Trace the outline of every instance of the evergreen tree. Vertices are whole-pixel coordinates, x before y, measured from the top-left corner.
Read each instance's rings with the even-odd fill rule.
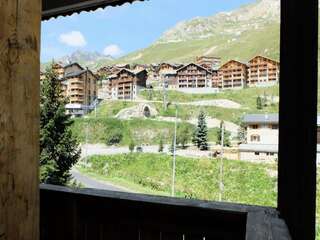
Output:
[[[198,124],[193,136],[193,143],[202,151],[208,150],[208,130],[206,122],[206,117],[203,111],[201,111],[198,117]]]
[[[264,107],[263,106],[262,100],[260,96],[258,96],[256,100],[257,108],[259,110],[260,110]]]
[[[70,127],[73,123],[70,116],[66,115],[65,107],[66,101],[63,97],[60,82],[52,67],[46,68],[45,78],[41,85],[40,116],[40,181],[44,183],[60,185],[65,185],[69,183],[71,179],[70,169],[78,160],[80,156],[80,152],[78,143],[76,139],[73,135]]]

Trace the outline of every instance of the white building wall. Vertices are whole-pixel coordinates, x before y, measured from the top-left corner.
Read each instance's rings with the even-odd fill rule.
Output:
[[[258,129],[253,129],[252,126],[248,126],[247,131],[247,143],[250,144],[278,144],[278,129],[272,129],[272,127],[271,125],[263,124],[265,125],[260,124],[259,126],[258,124]],[[255,141],[251,141],[251,137],[252,135],[256,135],[260,136],[260,140],[259,142]]]

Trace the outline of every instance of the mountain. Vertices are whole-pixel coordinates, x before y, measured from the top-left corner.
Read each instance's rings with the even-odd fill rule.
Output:
[[[248,60],[255,55],[262,54],[277,59],[279,58],[280,22],[280,0],[259,0],[254,3],[243,6],[238,9],[228,12],[224,12],[208,17],[199,17],[186,21],[181,22],[164,33],[157,41],[147,48],[134,52],[115,61],[117,63],[149,63],[166,61],[171,62],[186,62],[194,60],[195,57],[201,55],[209,55],[220,56],[224,61],[232,58],[240,60]]]
[[[62,64],[66,64],[74,62],[77,62],[84,67],[88,67],[91,69],[96,69],[100,67],[102,65],[114,61],[114,59],[112,56],[108,56],[101,54],[97,52],[93,52],[77,50],[71,54],[62,57],[54,60],[57,62],[61,62]],[[49,64],[47,63],[43,63],[42,68]]]

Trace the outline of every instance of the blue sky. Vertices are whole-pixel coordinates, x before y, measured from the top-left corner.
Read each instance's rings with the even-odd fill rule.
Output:
[[[255,1],[253,0],[152,0],[144,2],[138,2],[131,4],[126,4],[120,7],[113,8],[109,7],[104,10],[99,10],[94,12],[88,13],[75,14],[70,17],[61,17],[47,21],[42,23],[42,48],[41,59],[43,62],[69,54],[77,50],[94,51],[101,53],[110,54],[117,57],[148,46],[155,41],[167,30],[176,25],[179,21],[188,20],[198,16],[211,16],[219,12],[232,10],[242,5]]]

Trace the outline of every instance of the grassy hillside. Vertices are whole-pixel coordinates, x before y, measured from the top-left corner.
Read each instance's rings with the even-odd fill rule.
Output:
[[[73,132],[80,142],[84,143],[86,138],[86,131],[88,134],[87,143],[105,143],[106,136],[112,131],[116,130],[121,132],[123,136],[121,141],[118,145],[124,146],[128,146],[132,139],[137,144],[146,144],[150,145],[152,144],[156,145],[159,143],[159,139],[162,138],[165,143],[171,143],[174,130],[174,123],[149,120],[136,119],[124,121],[108,118],[88,118],[86,119],[76,119],[72,127]],[[178,125],[185,125],[192,129],[193,129],[193,125],[186,123],[181,123]]]
[[[141,154],[135,153],[131,154],[104,156],[94,156],[88,159],[92,168],[82,168],[81,170],[102,179],[124,184],[136,190],[148,193],[155,193],[163,195],[169,195],[171,188],[171,181],[172,157],[164,154]],[[252,164],[244,162],[224,160],[224,166],[225,176],[224,180],[225,190],[223,197],[223,201],[254,204],[269,206],[275,206],[276,202],[276,178],[269,175],[269,171],[276,171],[276,165]],[[181,197],[202,199],[209,200],[218,200],[219,190],[219,161],[210,159],[196,159],[181,157],[177,157],[176,182],[176,186],[177,196]]]
[[[187,62],[194,61],[194,57],[206,54],[208,54],[222,57],[223,62],[230,59],[235,59],[243,61],[247,61],[256,55],[261,54],[275,59],[279,59],[279,50],[280,28],[279,23],[275,22],[266,24],[263,28],[256,29],[252,29],[243,33],[236,39],[232,36],[217,35],[207,39],[199,40],[190,40],[174,43],[170,43],[154,44],[147,48],[130,54],[115,61],[115,63],[143,63],[172,62]]]
[[[132,139],[140,144],[158,144],[161,136],[165,143],[170,143],[173,135],[174,123],[170,122],[160,121],[153,119],[143,119],[119,120],[115,118],[116,114],[123,109],[138,105],[138,102],[124,101],[104,101],[99,106],[96,111],[91,112],[86,118],[75,119],[73,126],[73,131],[78,138],[80,142],[85,142],[86,133],[88,133],[87,141],[90,143],[105,143],[107,133],[116,129],[122,133],[122,139],[119,145],[128,145]],[[244,114],[251,113],[278,113],[278,104],[269,105],[261,110],[257,110],[256,101],[258,95],[264,96],[265,94],[269,97],[274,96],[278,96],[279,86],[274,86],[267,88],[251,88],[234,91],[227,91],[217,94],[186,94],[175,91],[168,91],[168,100],[172,102],[190,102],[202,100],[225,99],[231,100],[241,104],[241,109],[232,109],[210,106],[202,106],[178,105],[178,118],[187,121],[198,117],[200,111],[204,111],[208,117],[215,118],[240,124]],[[171,104],[164,111],[163,104],[157,101],[163,100],[162,91],[152,91],[152,98],[155,102],[149,104],[159,112],[158,117],[175,117],[175,106]],[[209,140],[215,142],[217,138],[217,133],[216,129],[210,129],[209,134]],[[179,123],[179,125],[187,125],[191,130],[194,126],[188,123]],[[147,98],[148,93],[142,91],[141,96]]]

